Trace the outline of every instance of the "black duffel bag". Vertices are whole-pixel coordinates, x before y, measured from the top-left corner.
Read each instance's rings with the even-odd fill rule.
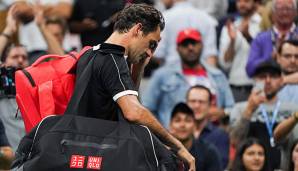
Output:
[[[22,139],[16,154],[16,159],[13,166],[14,170],[35,171],[65,171],[78,169],[83,170],[91,169],[105,171],[158,171],[163,169],[170,171],[169,167],[171,167],[171,171],[175,170],[175,161],[174,157],[150,132],[148,128],[138,125],[112,121],[68,115],[56,116],[49,117],[43,120],[40,125]]]
[[[179,164],[181,163],[170,150],[167,149],[150,131],[147,127],[129,123],[125,120],[119,111],[119,121],[111,121],[79,116],[73,113],[77,110],[81,99],[91,75],[91,70],[93,58],[81,62],[86,65],[77,85],[76,83],[75,91],[68,107],[65,115],[61,116],[53,116],[46,118],[27,135],[21,141],[16,154],[16,159],[13,163],[12,170],[17,171],[72,171],[77,170],[82,171],[86,170],[115,171],[177,171],[182,169]]]

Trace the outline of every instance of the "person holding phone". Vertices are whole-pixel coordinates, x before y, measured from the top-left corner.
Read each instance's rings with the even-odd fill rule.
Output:
[[[281,152],[282,152],[278,146],[284,147],[287,144],[278,144],[274,139],[273,135],[274,129],[276,125],[292,115],[292,111],[297,111],[297,105],[293,104],[283,101],[279,100],[277,94],[282,86],[282,73],[280,66],[272,59],[269,60],[261,63],[257,66],[253,76],[255,83],[254,87],[249,97],[247,102],[238,103],[233,109],[230,116],[231,126],[231,132],[232,142],[236,144],[250,137],[256,138],[263,142],[271,155],[269,157],[269,162],[273,169],[280,169],[281,157]]]

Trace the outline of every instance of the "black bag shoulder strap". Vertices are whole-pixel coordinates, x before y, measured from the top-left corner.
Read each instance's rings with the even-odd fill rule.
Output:
[[[99,44],[99,47],[95,50],[92,48],[86,51],[83,55],[78,62],[76,72],[76,81],[74,91],[70,101],[64,114],[73,115],[79,115],[84,116],[84,114],[80,113],[80,104],[84,94],[86,91],[87,87],[92,75],[92,72],[93,62],[96,56],[97,52],[99,52],[103,54],[112,54],[113,51],[109,50],[110,49],[101,50]],[[127,123],[127,122],[123,116],[122,111],[118,109],[118,118],[120,122],[122,122]]]
[[[92,48],[88,50],[87,50],[80,59],[77,64],[76,74],[76,79],[74,91],[69,103],[64,114],[77,115],[78,115],[79,107],[80,102],[86,90],[92,74],[92,68],[94,59],[96,56],[96,52],[95,54]]]

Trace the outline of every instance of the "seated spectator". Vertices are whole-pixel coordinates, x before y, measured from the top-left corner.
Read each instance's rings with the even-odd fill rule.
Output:
[[[288,155],[290,160],[289,159],[288,164],[287,171],[294,171],[298,170],[298,139],[296,139],[292,144],[289,151]]]
[[[186,147],[195,158],[196,162],[196,171],[220,171],[221,169],[220,160],[218,152],[214,146],[200,139],[196,140],[194,139],[193,134],[195,127],[194,113],[186,104],[182,103],[178,103],[174,108],[172,112],[170,126],[170,131],[176,138],[182,142],[185,147]],[[187,171],[187,169],[184,170]]]
[[[276,58],[277,50],[280,46],[281,42],[285,40],[298,38],[298,29],[294,22],[294,20],[297,14],[297,7],[296,0],[274,0],[272,5],[273,13],[273,19],[274,23],[273,27],[269,30],[260,33],[252,42],[248,60],[246,67],[246,69],[248,76],[253,77],[255,69],[258,64],[267,60],[271,58],[271,57]]]
[[[259,64],[254,72],[255,73],[254,78],[256,86],[253,90],[247,102],[243,102],[235,105],[234,109],[232,111],[230,116],[232,127],[231,132],[231,136],[236,142],[236,144],[243,140],[250,137],[254,137],[262,141],[269,150],[270,155],[268,159],[273,169],[280,169],[281,152],[279,146],[283,146],[286,144],[277,144],[273,137],[273,132],[276,125],[292,115],[292,112],[298,110],[298,105],[290,103],[279,100],[277,94],[282,85],[281,69],[279,65],[272,59],[271,60],[263,62]]]
[[[16,101],[15,96],[15,89],[14,84],[12,81],[9,85],[11,91],[1,94],[0,101],[0,117],[2,120],[5,127],[6,133],[9,143],[15,152],[21,139],[25,134],[25,130],[23,121],[20,114],[18,113]],[[7,20],[7,24],[4,30],[0,35],[0,54],[2,54],[0,58],[3,63],[1,65],[1,70],[7,70],[8,68],[21,69],[25,68],[28,64],[28,57],[27,52],[24,46],[20,45],[10,46],[8,45],[12,35],[16,33],[17,27],[16,25],[17,23],[16,19],[13,16],[12,11],[16,8],[13,5],[8,12]],[[8,77],[8,75],[1,75],[1,77]],[[7,47],[5,53],[4,51],[5,47]],[[9,78],[12,79],[14,78]]]
[[[190,88],[187,92],[186,99],[187,105],[194,111],[195,117],[195,126],[194,137],[197,139],[201,139],[208,143],[212,144],[216,147],[220,154],[221,162],[221,167],[222,165],[224,170],[227,166],[229,159],[229,136],[225,131],[220,128],[219,128],[209,121],[208,116],[208,111],[209,111],[212,99],[212,95],[209,89],[203,86],[199,85],[195,85]]]
[[[177,102],[185,101],[185,96],[187,91],[191,86],[199,84],[209,88],[212,94],[212,103],[208,113],[213,120],[217,120],[225,115],[225,111],[232,107],[234,104],[234,100],[227,80],[224,74],[218,69],[213,66],[200,62],[202,49],[205,44],[204,43],[200,33],[196,30],[191,28],[189,29],[185,29],[179,32],[176,42],[177,42],[177,50],[181,62],[175,65],[162,67],[153,74],[145,92],[142,97],[143,104],[154,113],[164,126],[168,127],[169,125],[171,110]]]
[[[279,99],[283,101],[286,101],[298,104],[298,39],[294,40],[288,40],[283,42],[278,50],[277,58],[277,62],[280,64],[284,78],[284,86],[280,92],[278,94]],[[291,79],[290,77],[295,77]]]
[[[231,171],[269,171],[270,166],[268,162],[268,152],[265,146],[262,142],[257,139],[253,138],[248,138],[250,139],[247,139],[241,144],[237,150],[236,158],[235,159],[233,163]]]
[[[163,31],[161,36],[162,38],[156,51],[154,54],[155,57],[161,61],[163,61],[167,64],[174,64],[180,62],[179,55],[176,50],[176,38],[179,32],[184,29],[192,27],[199,31],[202,35],[202,39],[204,43],[204,46],[202,52],[202,56],[201,61],[212,65],[216,65],[217,59],[216,34],[215,28],[217,24],[217,22],[213,17],[202,11],[194,7],[191,3],[186,0],[174,0],[174,4],[173,7],[167,10],[163,13],[165,20],[165,28]],[[179,23],[176,22],[179,21]]]
[[[228,20],[222,30],[220,40],[220,44],[219,63],[222,68],[229,73],[229,82],[236,102],[246,101],[251,91],[252,86],[253,82],[247,75],[245,68],[247,61],[251,42],[255,36],[259,33],[260,29],[259,25],[261,21],[261,17],[256,10],[256,4],[255,0],[237,0],[236,3],[237,9],[240,15],[241,16],[236,17],[234,21]]]
[[[12,160],[13,162],[14,157],[14,153],[11,147],[10,146],[6,135],[4,126],[1,119],[0,120],[0,170],[4,169],[5,170],[11,169],[10,168]]]

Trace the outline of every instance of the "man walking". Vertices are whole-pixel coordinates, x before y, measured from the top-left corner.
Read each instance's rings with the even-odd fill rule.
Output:
[[[85,112],[90,117],[112,120],[117,120],[117,111],[121,110],[125,119],[131,122],[148,126],[157,136],[161,138],[171,147],[177,148],[178,155],[188,163],[191,171],[195,171],[195,160],[182,143],[172,136],[157,120],[150,111],[141,105],[137,97],[138,93],[134,83],[132,77],[135,78],[135,82],[139,82],[141,73],[146,65],[148,63],[160,40],[160,33],[164,27],[164,21],[161,13],[154,8],[150,6],[142,4],[137,5],[133,4],[123,9],[116,18],[114,27],[114,31],[108,39],[103,44],[93,47],[96,55],[93,65],[91,79],[88,84],[87,92],[84,95],[84,101],[87,105],[86,110],[77,112]],[[128,63],[132,63],[132,73],[129,69]],[[107,53],[101,53],[98,51],[109,52]]]

